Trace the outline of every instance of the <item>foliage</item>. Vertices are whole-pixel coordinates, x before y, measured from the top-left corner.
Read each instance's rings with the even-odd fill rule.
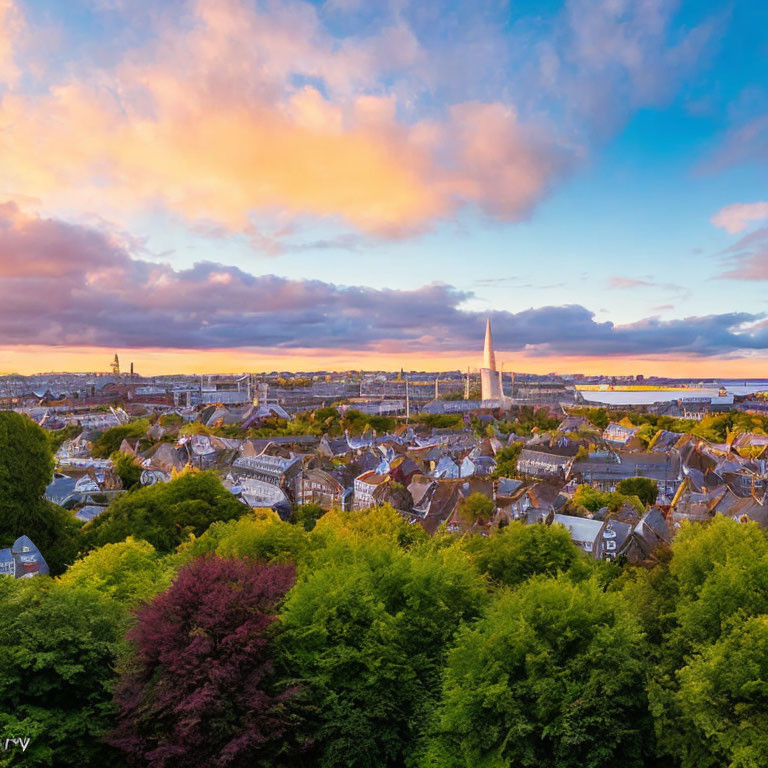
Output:
[[[193,538],[181,545],[178,551],[177,563],[188,563],[192,558],[211,553],[224,557],[245,557],[270,563],[296,563],[308,547],[307,537],[302,528],[283,521],[271,510],[248,512],[238,519],[227,522],[215,522],[198,538]]]
[[[141,478],[142,469],[135,461],[132,455],[119,451],[111,455],[113,463],[113,468],[120,479],[124,489],[131,490],[139,486]]]
[[[458,514],[461,520],[468,525],[483,525],[488,523],[492,518],[495,512],[495,505],[491,499],[481,493],[473,493],[459,502],[458,509]]]
[[[84,530],[89,544],[95,546],[121,541],[129,536],[148,540],[159,552],[169,553],[192,533],[197,536],[201,535],[213,521],[232,520],[247,512],[248,508],[223,487],[217,476],[211,472],[195,473],[184,473],[172,481],[143,488],[117,498],[106,511],[87,524]]]
[[[436,429],[464,429],[464,420],[462,414],[434,414],[420,413],[410,419],[411,424],[421,424],[429,428]]]
[[[464,621],[475,618],[486,598],[483,582],[459,549],[403,551],[381,539],[336,544],[324,564],[305,571],[288,597],[282,615],[286,629],[282,644],[284,664],[304,686],[302,697],[309,714],[307,724],[314,737],[308,764],[319,767],[402,766],[438,693],[443,658],[457,628]]]
[[[602,492],[587,484],[579,485],[572,499],[572,506],[584,508],[589,512],[595,513],[606,506],[611,512],[615,512],[626,503],[631,504],[641,516],[646,509],[636,496],[628,496],[618,492]]]
[[[52,454],[55,454],[65,441],[74,439],[81,434],[82,428],[77,424],[71,423],[61,429],[57,430],[45,430],[45,434],[49,444]]]
[[[49,441],[44,431],[28,417],[4,410],[0,415],[0,547],[8,547],[21,535],[28,535],[38,547],[48,563],[52,574],[58,574],[74,559],[81,546],[80,531],[81,523],[69,512],[47,501],[44,497],[46,487],[51,482],[54,463]]]
[[[5,547],[24,533],[35,539],[41,528],[46,527],[49,509],[43,498],[47,485],[51,482],[54,463],[49,443],[43,430],[29,418],[10,411],[0,411],[0,543]],[[43,541],[35,541],[42,548]]]
[[[555,430],[560,422],[560,417],[551,416],[548,407],[536,408],[524,405],[513,408],[508,419],[498,422],[497,426],[500,432],[504,434],[512,433],[523,436],[529,435],[535,430],[539,432]]]
[[[538,577],[514,591],[502,592],[487,614],[475,627],[461,630],[456,647],[450,652],[443,687],[443,698],[420,764],[443,768],[471,766],[537,768],[541,766],[591,768],[644,766],[650,740],[644,679],[642,635],[619,596],[607,593],[593,580],[575,584],[563,577],[555,579]]]
[[[119,450],[124,439],[137,438],[144,438],[150,426],[148,419],[140,419],[125,425],[119,425],[108,429],[99,436],[93,444],[92,455],[99,458],[106,458]]]
[[[310,531],[315,527],[317,520],[325,514],[326,510],[320,505],[313,503],[298,505],[291,515],[291,521],[295,523],[303,526],[305,530]]]
[[[513,522],[488,536],[475,535],[469,538],[466,547],[478,569],[489,576],[496,584],[512,586],[520,584],[535,574],[555,575],[568,570],[581,556],[580,550],[573,544],[569,532],[562,526],[527,525],[518,521]]]
[[[124,542],[107,544],[92,551],[72,564],[58,580],[63,585],[78,588],[91,588],[130,608],[152,597],[169,585],[173,572],[158,555],[153,546],[147,542],[128,537]]]
[[[739,623],[732,631],[706,649],[679,672],[680,688],[677,696],[686,724],[698,742],[695,752],[695,765],[704,767],[729,765],[733,768],[746,768],[763,765],[768,754],[768,616],[760,615]],[[694,765],[688,758],[683,765]]]
[[[138,623],[127,635],[134,651],[126,661],[114,698],[120,709],[117,728],[110,740],[138,764],[160,768],[217,766],[272,765],[291,720],[288,704],[292,692],[279,690],[273,675],[273,641],[276,606],[294,581],[292,567],[208,557],[198,559],[181,570],[171,587],[137,612]]]
[[[2,765],[37,766],[81,766],[114,764],[114,751],[103,743],[102,735],[110,727],[113,708],[110,691],[112,671],[125,614],[120,606],[97,592],[74,584],[62,585],[44,576],[26,580],[0,579],[0,691],[0,738],[28,737],[32,740],[25,752],[14,750],[3,753]]]
[[[650,506],[656,503],[658,492],[657,480],[641,477],[634,477],[621,480],[617,485],[617,492],[625,496],[637,496],[643,505]]]
[[[358,540],[373,538],[388,540],[403,548],[409,548],[424,542],[428,538],[422,526],[411,524],[388,504],[359,511],[332,510],[319,519],[310,539],[317,545],[335,538]]]
[[[509,446],[503,448],[497,453],[495,458],[497,463],[491,477],[498,478],[502,477],[513,478],[517,476],[517,462],[524,446],[523,442],[516,442]]]

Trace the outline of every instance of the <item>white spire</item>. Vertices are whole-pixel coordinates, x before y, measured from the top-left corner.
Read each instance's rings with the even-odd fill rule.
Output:
[[[495,354],[494,355],[490,320],[488,317],[486,325],[484,352],[484,368],[494,371],[496,370]]]

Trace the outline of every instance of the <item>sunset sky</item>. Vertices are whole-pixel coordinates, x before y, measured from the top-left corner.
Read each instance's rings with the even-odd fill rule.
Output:
[[[0,371],[106,370],[114,351],[143,373],[374,368],[445,369],[479,365],[485,318],[490,315],[500,360],[513,371],[768,377],[768,3],[757,0],[329,0],[314,2],[238,0],[0,0]]]

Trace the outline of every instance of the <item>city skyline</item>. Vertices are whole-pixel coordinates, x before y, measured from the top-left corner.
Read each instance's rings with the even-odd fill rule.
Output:
[[[485,319],[491,318],[498,364],[513,371],[720,377],[763,377],[768,337],[764,288],[768,275],[768,8],[745,2],[667,2],[663,0],[428,2],[175,0],[158,7],[140,0],[75,0],[64,15],[54,0],[0,0],[0,373],[105,369],[115,351],[146,374],[258,370],[387,369],[448,370],[480,367]]]

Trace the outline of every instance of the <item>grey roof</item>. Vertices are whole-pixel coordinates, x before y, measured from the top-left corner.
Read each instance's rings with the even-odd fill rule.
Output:
[[[568,529],[572,537],[576,541],[593,542],[597,540],[603,525],[602,521],[567,515],[555,514],[553,522],[562,524]]]

